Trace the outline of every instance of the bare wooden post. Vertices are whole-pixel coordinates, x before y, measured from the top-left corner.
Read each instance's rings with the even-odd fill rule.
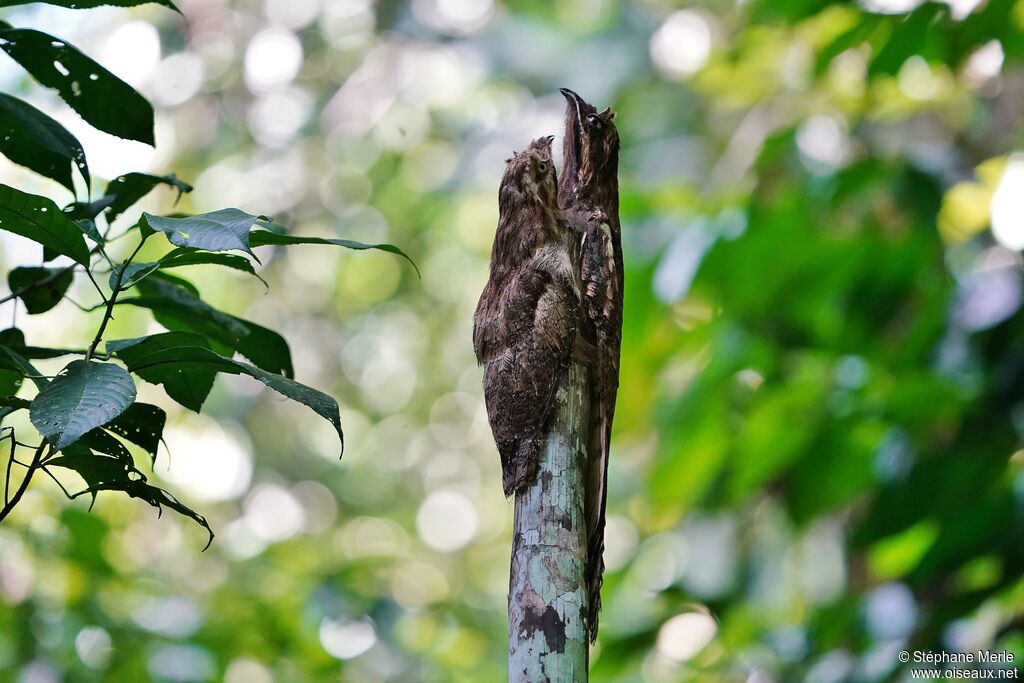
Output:
[[[588,641],[584,618],[587,598],[585,579],[587,536],[584,512],[584,480],[587,428],[590,410],[586,368],[574,359],[563,385],[558,391],[552,427],[541,459],[536,483],[516,496],[509,598],[509,683],[585,683],[588,679]]]

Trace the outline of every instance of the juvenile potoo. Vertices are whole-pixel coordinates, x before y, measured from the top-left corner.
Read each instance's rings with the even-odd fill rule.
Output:
[[[489,278],[474,315],[474,347],[479,364],[484,366],[484,394],[487,411],[501,460],[505,495],[512,495],[533,482],[553,411],[557,389],[567,373],[579,318],[579,294],[571,249],[574,243],[557,205],[557,181],[551,158],[551,136],[535,140],[527,149],[508,160],[499,191],[499,220],[493,244]]]
[[[614,113],[609,109],[600,112],[571,90],[561,89],[567,101],[563,164],[557,199],[580,247],[579,266],[582,281],[583,337],[596,346],[595,362],[591,369],[592,418],[589,438],[585,504],[589,535],[587,577],[589,590],[588,627],[591,640],[596,638],[604,566],[603,557],[609,447],[618,385],[622,326],[624,281],[617,177],[618,167],[619,137],[614,122]]]

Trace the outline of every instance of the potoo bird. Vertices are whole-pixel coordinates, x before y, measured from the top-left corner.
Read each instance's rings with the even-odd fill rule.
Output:
[[[499,219],[492,250],[490,274],[474,315],[474,348],[479,363],[484,367],[484,396],[491,427],[501,458],[504,493],[509,497],[535,481],[540,454],[550,425],[557,390],[568,371],[580,313],[580,297],[571,249],[574,244],[557,204],[557,180],[551,157],[552,136],[535,140],[527,149],[507,161],[499,192]]]
[[[600,112],[570,89],[560,89],[567,102],[563,164],[558,192],[558,202],[579,245],[579,268],[581,276],[582,336],[597,347],[590,374],[592,408],[587,460],[585,508],[589,536],[587,576],[589,594],[588,611],[588,629],[591,640],[596,640],[604,566],[603,556],[609,449],[619,379],[619,363],[622,332],[624,280],[617,175],[620,138],[614,123],[614,113],[609,109]]]

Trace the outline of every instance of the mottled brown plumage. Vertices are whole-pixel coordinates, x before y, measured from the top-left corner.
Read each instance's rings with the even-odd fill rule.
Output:
[[[585,506],[589,534],[587,576],[589,593],[588,626],[591,640],[596,639],[604,565],[603,558],[609,448],[619,377],[624,285],[617,175],[618,169],[619,137],[610,108],[600,112],[571,90],[561,89],[567,101],[563,165],[558,192],[558,202],[579,244],[579,267],[582,284],[583,336],[597,347],[591,374],[592,416],[588,447]]]
[[[557,181],[551,158],[551,137],[541,138],[508,161],[499,192],[499,220],[493,245],[489,279],[479,301],[474,318],[474,347],[479,364],[484,366],[484,395],[491,426],[501,460],[505,495],[512,495],[535,481],[540,453],[550,424],[557,388],[566,375],[576,334],[580,298],[574,266],[573,240],[557,206]]]

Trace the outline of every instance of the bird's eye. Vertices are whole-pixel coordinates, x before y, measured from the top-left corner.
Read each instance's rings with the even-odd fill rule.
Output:
[[[600,128],[601,124],[600,118],[595,114],[590,114],[586,117],[588,124],[597,128]]]
[[[543,174],[547,172],[548,166],[546,162],[540,161],[537,166],[539,173]]]

